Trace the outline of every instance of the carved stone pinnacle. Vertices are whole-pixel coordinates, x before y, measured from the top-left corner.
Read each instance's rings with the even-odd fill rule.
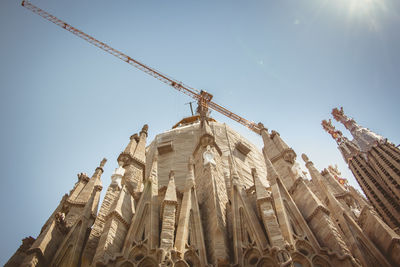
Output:
[[[309,160],[308,156],[307,155],[303,153],[302,156],[303,161],[307,163]]]
[[[140,134],[145,133],[147,137],[148,133],[148,126],[149,125],[145,124],[142,129],[140,133]]]
[[[104,157],[100,163],[100,167],[103,168],[104,167],[106,162],[107,162],[107,159],[105,158]]]

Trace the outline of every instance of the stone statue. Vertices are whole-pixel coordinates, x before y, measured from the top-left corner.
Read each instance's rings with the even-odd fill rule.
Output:
[[[214,155],[211,149],[210,145],[207,145],[206,151],[203,154],[203,162],[204,166],[208,164],[212,164],[212,165],[216,166],[216,161],[215,163]]]

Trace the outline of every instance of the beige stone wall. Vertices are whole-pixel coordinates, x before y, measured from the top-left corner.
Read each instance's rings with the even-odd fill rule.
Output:
[[[159,145],[172,142],[173,151],[158,156],[158,173],[159,177],[158,184],[160,188],[168,184],[169,171],[174,169],[176,186],[179,191],[183,192],[187,173],[187,168],[188,160],[193,152],[198,141],[200,130],[200,123],[196,123],[192,125],[185,126],[170,130],[156,136],[147,149],[147,155],[150,159]],[[243,180],[244,186],[249,187],[253,184],[253,179],[251,173],[251,168],[256,167],[260,177],[267,187],[268,185],[266,178],[266,170],[262,153],[258,148],[230,128],[224,124],[216,122],[211,122],[210,126],[215,137],[215,141],[221,150],[223,154],[224,161],[222,163],[223,168],[222,177],[224,177],[224,172],[229,174],[230,172],[226,156],[232,152],[233,158],[240,176]],[[244,143],[252,150],[245,156],[234,147],[240,141]],[[147,161],[146,170],[151,169],[151,162]]]
[[[119,252],[123,245],[126,235],[128,229],[126,225],[120,220],[114,216],[109,219],[105,225],[105,229],[108,229],[107,233],[102,235],[100,239],[99,244],[94,259],[94,263],[98,261],[105,261],[110,258],[112,258],[115,254]]]

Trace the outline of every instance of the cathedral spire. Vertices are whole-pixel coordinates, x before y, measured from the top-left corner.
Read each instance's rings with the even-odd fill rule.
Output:
[[[108,159],[104,158],[103,158],[98,167],[96,168],[94,173],[92,177],[88,183],[82,191],[77,200],[79,201],[79,200],[87,202],[83,212],[84,216],[88,216],[92,215],[93,218],[95,218],[97,213],[100,195],[100,193],[96,194],[93,192],[100,192],[102,189],[102,185],[101,176],[104,171],[103,168]]]
[[[84,209],[83,214],[88,220],[93,219],[96,217],[100,198],[100,193],[102,189],[102,186],[101,175],[104,171],[103,168],[107,160],[104,157],[99,166],[99,167],[96,168],[95,173],[91,179],[93,179],[93,185],[92,190],[87,203]],[[92,181],[89,181],[88,186],[89,184]]]
[[[137,144],[139,140],[139,137],[137,133],[136,133],[132,135],[131,135],[129,144],[127,146],[124,151],[124,153],[126,153],[132,155],[133,155],[136,148]]]
[[[134,159],[136,159],[140,162],[144,164],[146,159],[145,156],[146,141],[148,134],[148,126],[149,125],[145,124],[140,132],[139,139],[137,146],[134,153]]]
[[[76,200],[78,202],[82,203],[86,203],[89,199],[89,198],[92,193],[94,187],[98,185],[101,185],[101,181],[100,179],[101,175],[104,171],[103,168],[107,160],[104,158],[100,163],[99,167],[96,168],[93,175],[92,176],[89,181],[86,185],[82,190]]]
[[[141,190],[145,174],[146,148],[146,141],[148,133],[148,126],[149,125],[145,124],[140,132],[139,138],[137,135],[132,135],[130,142],[124,152],[122,152],[118,158],[119,165],[123,167],[125,171],[122,181],[127,188],[129,192],[133,195]]]
[[[100,238],[104,230],[107,217],[115,199],[118,197],[122,187],[121,180],[125,172],[124,167],[120,166],[115,169],[111,177],[111,182],[106,192],[100,208],[97,215],[83,252],[82,257],[82,266],[89,266],[91,263],[95,254],[97,246],[98,248]]]
[[[344,114],[343,107],[339,108],[341,109],[335,108],[331,111],[333,116],[338,122],[340,122],[349,130],[362,151],[365,152],[369,151],[372,147],[384,141],[383,137],[373,132],[368,129],[358,125],[354,119],[348,117]]]
[[[139,140],[139,137],[137,133],[134,134],[130,136],[130,141],[123,152],[120,154],[117,161],[120,166],[124,166],[129,160],[129,159],[133,157],[137,144]]]

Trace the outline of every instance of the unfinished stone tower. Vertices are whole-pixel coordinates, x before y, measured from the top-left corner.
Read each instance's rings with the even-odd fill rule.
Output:
[[[97,213],[104,160],[90,178],[84,174],[78,175],[78,180],[71,192],[64,196],[58,207],[46,222],[37,238],[27,238],[5,266],[174,266],[178,267],[191,266],[316,266],[385,266],[400,265],[399,236],[378,217],[365,199],[352,188],[346,188],[337,181],[329,170],[318,171],[306,155],[302,155],[312,179],[306,179],[296,160],[296,154],[275,131],[270,132],[260,124],[264,147],[262,151],[227,126],[203,115],[184,119],[172,129],[156,136],[150,144],[146,145],[148,128],[146,124],[139,134],[132,135],[126,148],[117,159],[118,166],[113,174],[100,208]]]

